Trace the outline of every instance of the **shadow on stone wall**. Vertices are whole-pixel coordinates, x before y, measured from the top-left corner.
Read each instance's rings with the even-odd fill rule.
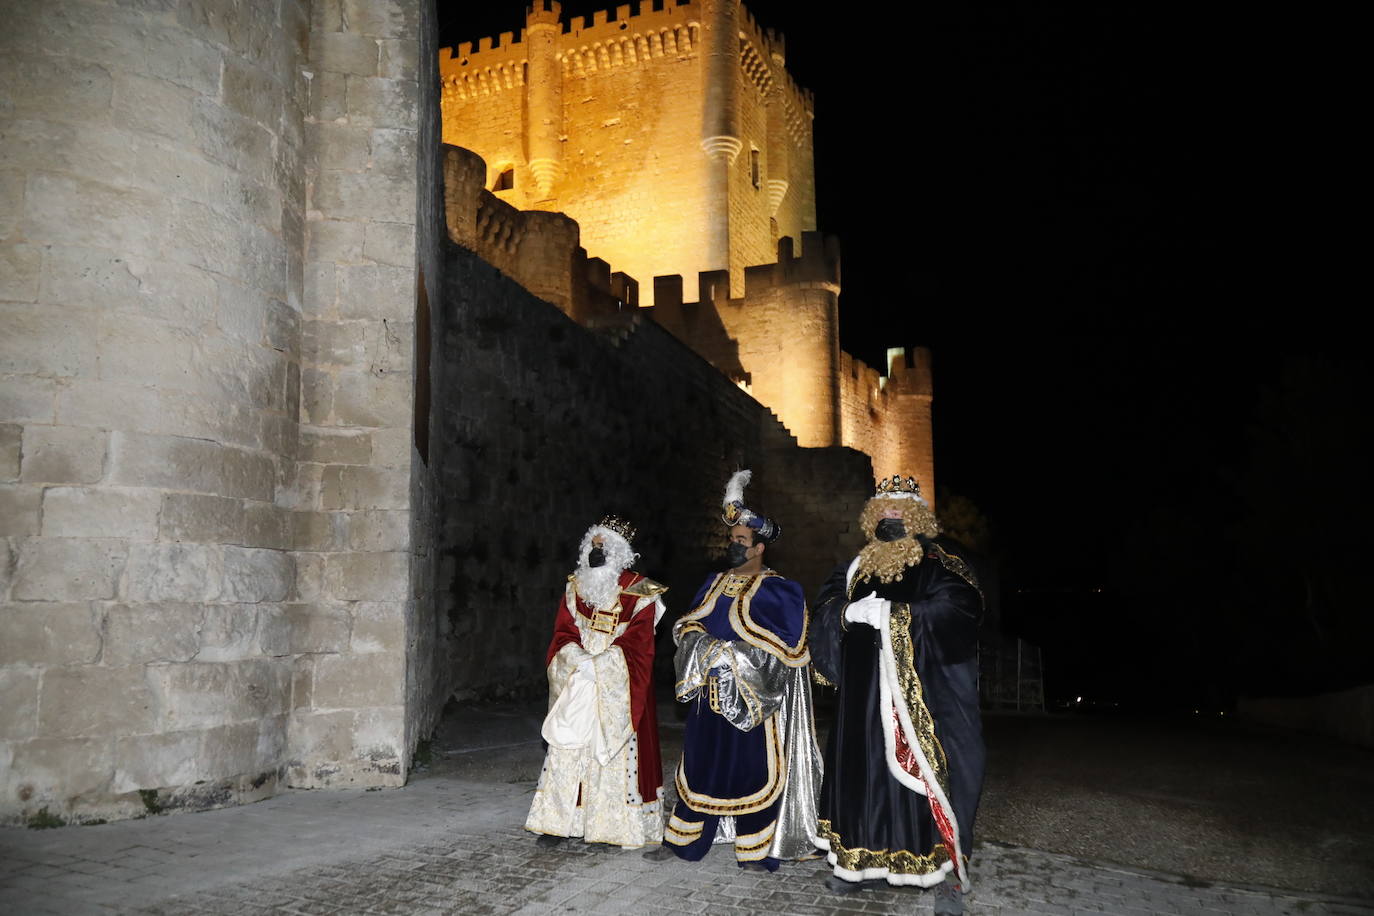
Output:
[[[803,449],[770,412],[658,325],[627,311],[588,330],[461,246],[444,242],[443,298],[434,311],[437,362],[434,373],[432,465],[438,492],[436,528],[438,637],[457,697],[498,696],[542,688],[544,655],[561,591],[584,529],[612,511],[638,525],[639,570],[669,585],[669,616],[683,613],[707,572],[717,568],[724,541],[718,505],[725,480],[739,466],[755,469],[750,503],[779,518],[785,530],[772,559],[779,572],[801,581],[811,596],[835,563],[854,553],[860,541],[856,519],[873,483],[869,457],[848,448]],[[667,648],[667,620],[660,628],[660,652]]]

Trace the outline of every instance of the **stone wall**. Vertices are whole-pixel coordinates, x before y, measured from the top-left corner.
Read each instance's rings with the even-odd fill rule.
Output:
[[[41,812],[77,820],[247,801],[293,783],[400,782],[408,748],[403,703],[407,625],[419,611],[409,594],[412,316],[415,308],[419,1],[265,0],[114,5],[83,0],[28,0],[7,5],[0,41],[0,137],[0,494],[0,819],[19,822]]]
[[[445,301],[435,317],[438,350],[448,355],[435,382],[433,463],[440,497],[436,541],[440,616],[449,632],[447,663],[461,696],[539,687],[552,616],[584,530],[607,512],[616,512],[638,524],[639,569],[671,586],[667,601],[671,614],[681,613],[724,547],[718,505],[725,480],[739,466],[753,467],[757,483],[749,492],[751,505],[776,513],[787,532],[770,559],[812,594],[833,566],[862,541],[854,522],[873,485],[868,457],[845,448],[803,449],[770,412],[664,329],[635,312],[601,316],[590,331],[473,254],[473,238],[459,235],[445,251]],[[460,182],[471,154],[454,150],[448,176]]]
[[[295,474],[282,489],[293,512],[292,540],[298,572],[291,616],[292,703],[287,778],[296,786],[403,783],[415,735],[408,733],[407,696],[425,691],[408,681],[413,633],[427,595],[422,572],[411,582],[412,520],[428,498],[424,474],[412,474],[415,319],[417,299],[417,209],[433,219],[432,187],[421,189],[420,178],[434,171],[419,155],[421,73],[429,74],[433,57],[420,64],[421,9],[429,4],[370,0],[320,0],[313,5],[309,61],[308,158],[304,168],[308,218],[302,319],[300,448]]]

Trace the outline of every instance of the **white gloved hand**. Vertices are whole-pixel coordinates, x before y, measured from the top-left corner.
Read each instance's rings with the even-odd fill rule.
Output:
[[[876,629],[881,626],[881,620],[889,610],[890,604],[889,600],[877,598],[875,591],[848,604],[844,611],[845,622],[865,624]]]

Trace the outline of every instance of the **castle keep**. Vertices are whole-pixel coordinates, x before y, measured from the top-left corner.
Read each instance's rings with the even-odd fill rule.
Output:
[[[881,373],[839,349],[840,253],[836,242],[817,233],[812,133],[813,99],[787,72],[784,38],[760,26],[737,0],[656,0],[561,22],[557,0],[536,0],[519,35],[511,32],[439,51],[443,140],[475,152],[485,160],[484,184],[496,199],[520,210],[561,212],[575,221],[581,247],[613,278],[619,303],[638,306],[776,414],[804,447],[846,445],[870,455],[877,473],[914,473],[934,498],[929,352],[894,350]],[[583,322],[594,319],[586,303],[547,297],[535,283],[531,289]],[[548,275],[522,251],[520,273]],[[568,241],[547,252],[562,270]]]

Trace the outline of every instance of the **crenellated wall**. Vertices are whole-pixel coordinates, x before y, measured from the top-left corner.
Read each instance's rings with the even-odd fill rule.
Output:
[[[862,540],[855,522],[873,484],[868,456],[848,448],[802,448],[775,415],[639,309],[605,310],[585,324],[522,287],[514,277],[479,258],[473,235],[455,233],[452,227],[472,224],[451,218],[442,309],[436,316],[437,347],[450,355],[436,380],[433,466],[439,498],[436,532],[440,618],[450,637],[442,645],[460,697],[537,691],[544,683],[543,661],[555,609],[583,530],[610,511],[638,525],[639,570],[671,586],[666,601],[672,615],[683,613],[707,573],[719,568],[726,533],[718,515],[722,488],[732,471],[744,465],[755,471],[750,504],[777,516],[786,532],[770,550],[769,564],[801,582],[811,596],[836,563],[852,554]],[[467,190],[451,186],[474,181],[473,153],[449,148],[445,172],[449,202],[492,197],[477,184]],[[671,643],[667,621],[660,629],[661,662],[670,663]]]
[[[746,267],[774,260],[778,238],[815,230],[815,202],[811,136],[812,98],[787,75],[781,36],[760,28],[735,0],[698,0],[651,9],[650,4],[628,5],[559,23],[559,3],[541,0],[530,9],[525,29],[440,51],[444,142],[476,151],[487,163],[486,187],[519,209],[560,211],[577,220],[587,252],[638,278],[728,269],[737,296]],[[730,36],[717,55],[710,39],[718,30]],[[498,177],[512,169],[514,186],[501,190]],[[653,303],[653,289],[643,290],[643,304]]]

